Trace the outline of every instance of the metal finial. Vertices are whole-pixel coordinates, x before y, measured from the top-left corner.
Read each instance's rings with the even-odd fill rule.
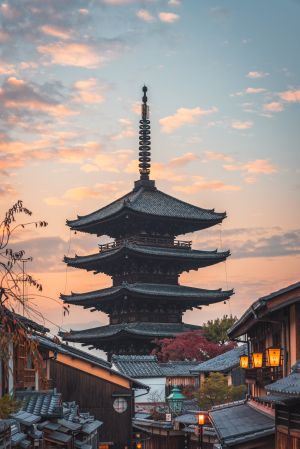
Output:
[[[149,108],[147,104],[148,99],[146,95],[148,88],[144,85],[142,89],[143,92],[141,114],[142,116],[140,121],[139,142],[139,164],[140,180],[149,180],[150,169],[151,163],[150,153],[151,149],[150,132]]]

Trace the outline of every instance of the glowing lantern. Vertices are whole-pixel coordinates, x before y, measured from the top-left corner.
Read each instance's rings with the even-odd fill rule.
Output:
[[[201,413],[199,413],[198,416],[198,425],[201,426],[202,424],[202,427],[205,423],[205,414]]]
[[[247,369],[249,366],[249,357],[246,355],[242,355],[244,356],[240,356],[240,367],[244,369]]]
[[[274,367],[279,367],[281,363],[281,349],[279,348],[268,348],[266,351],[267,366]]]
[[[262,368],[263,362],[263,354],[261,353],[252,353],[252,367],[255,368]]]

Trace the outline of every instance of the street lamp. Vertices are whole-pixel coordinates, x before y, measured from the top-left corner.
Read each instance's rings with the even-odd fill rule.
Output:
[[[263,353],[257,352],[253,353],[252,354],[252,367],[255,368],[262,368],[263,364]]]
[[[249,357],[246,355],[242,355],[244,356],[240,356],[240,367],[244,369],[247,369],[249,366]]]
[[[199,412],[197,415],[198,433],[198,449],[203,449],[203,427],[206,421],[207,413],[208,412]]]
[[[278,348],[270,347],[272,348],[267,348],[266,351],[267,366],[272,367],[279,367],[281,364],[281,350],[282,349]]]
[[[179,388],[180,387],[174,386],[172,389],[171,393],[167,398],[167,400],[171,413],[178,415],[182,412],[183,402],[186,398],[181,392]]]

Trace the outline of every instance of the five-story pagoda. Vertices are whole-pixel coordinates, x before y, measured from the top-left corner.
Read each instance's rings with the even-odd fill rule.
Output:
[[[140,179],[135,182],[133,190],[121,198],[86,216],[80,216],[75,220],[67,221],[67,225],[73,230],[109,237],[113,239],[111,243],[99,245],[99,252],[86,256],[65,257],[64,260],[69,266],[108,275],[112,278],[112,287],[95,291],[61,296],[65,303],[78,305],[108,314],[110,323],[105,326],[62,334],[64,339],[104,350],[110,359],[112,354],[148,354],[155,345],[153,341],[157,338],[172,337],[185,331],[200,328],[182,322],[182,315],[186,310],[226,300],[230,297],[233,291],[207,290],[179,285],[178,279],[182,272],[197,269],[225,261],[230,251],[223,252],[192,250],[190,241],[177,240],[176,236],[211,227],[222,222],[226,215],[194,206],[166,194],[157,189],[154,181],[149,179],[150,171],[150,130],[149,109],[147,103],[147,89],[144,85],[143,92],[139,137],[139,165]]]

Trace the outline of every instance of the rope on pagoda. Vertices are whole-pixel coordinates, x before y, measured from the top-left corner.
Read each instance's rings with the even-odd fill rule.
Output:
[[[143,93],[142,102],[143,100],[141,111],[142,119],[138,122],[140,123],[139,130],[139,164],[140,180],[149,180],[150,169],[151,165],[150,163],[151,161],[150,153],[151,149],[150,132],[149,107],[147,104],[147,98],[146,93],[148,89],[144,84],[142,89],[144,94]]]

